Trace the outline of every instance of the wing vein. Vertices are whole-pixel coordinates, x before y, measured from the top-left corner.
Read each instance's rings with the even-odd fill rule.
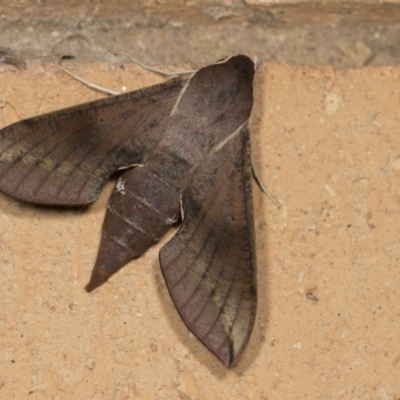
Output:
[[[192,298],[195,293],[199,288],[201,284],[204,280],[205,279],[213,260],[216,255],[218,250],[218,246],[221,240],[221,236],[220,235],[217,243],[214,248],[213,254],[210,261],[202,275],[202,277],[190,295],[182,305],[181,307],[184,308]],[[192,267],[196,262],[210,238],[214,236],[210,235],[212,234],[208,234],[197,256],[187,270],[191,269]],[[214,228],[216,224],[213,224],[213,228]],[[178,283],[180,282],[182,278],[177,282]],[[176,285],[172,286],[176,288]],[[196,316],[195,321],[197,318]],[[187,271],[185,274],[186,275]]]

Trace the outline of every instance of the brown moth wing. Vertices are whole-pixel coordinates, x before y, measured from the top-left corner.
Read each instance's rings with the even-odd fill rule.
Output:
[[[236,363],[248,341],[253,327],[256,309],[255,241],[252,197],[249,137],[246,126],[240,133],[226,144],[221,150],[212,154],[196,171],[192,187],[183,194],[183,222],[178,234],[160,251],[160,260],[164,276],[171,296],[179,313],[187,326],[197,337],[229,367]]]
[[[163,137],[162,120],[169,116],[183,87],[190,76],[174,79],[158,85],[120,95],[91,102],[21,121],[0,130],[0,189],[12,196],[31,203],[66,206],[87,204],[95,201],[101,189],[112,173],[122,167],[141,163],[148,153]]]

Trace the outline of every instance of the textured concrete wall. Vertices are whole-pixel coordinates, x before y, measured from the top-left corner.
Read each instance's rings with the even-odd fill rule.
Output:
[[[45,0],[0,1],[0,45],[13,49],[23,59],[57,60],[63,55],[73,55],[80,61],[118,62],[127,60],[116,56],[115,52],[126,52],[148,63],[164,63],[180,65],[188,61],[198,66],[211,63],[230,54],[245,53],[252,57],[257,56],[264,61],[302,65],[328,64],[340,68],[367,66],[400,65],[399,39],[400,35],[400,0],[350,0],[313,1],[295,0],[179,0],[175,1],[155,0],[120,0],[116,1],[100,0],[76,0],[65,2]],[[3,58],[0,46],[0,63]]]
[[[251,127],[252,147],[256,165],[263,181],[283,205],[280,210],[253,184],[257,242],[259,305],[255,329],[241,362],[229,371],[189,333],[177,314],[170,299],[159,268],[158,253],[162,243],[124,268],[107,283],[90,295],[83,290],[95,259],[103,216],[113,182],[108,183],[97,202],[87,209],[71,211],[49,209],[22,204],[0,193],[0,399],[292,399],[400,399],[400,393],[400,268],[400,117],[400,67],[366,68],[340,72],[328,67],[301,67],[262,63],[258,71]],[[102,97],[64,74],[54,66],[32,63],[24,72],[7,66],[0,70],[0,127],[30,116]],[[114,90],[133,90],[163,80],[135,66],[127,65],[125,70],[110,64],[73,64],[74,73]]]

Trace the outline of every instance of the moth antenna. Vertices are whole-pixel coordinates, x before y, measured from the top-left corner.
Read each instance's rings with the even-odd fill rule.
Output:
[[[251,157],[251,165],[254,178],[262,191],[266,194],[269,199],[279,208],[281,208],[282,207],[280,203],[275,199],[262,182],[258,174],[257,170],[255,166],[254,160],[252,154]]]
[[[118,92],[99,86],[88,81],[71,72],[65,68],[60,65],[62,64],[57,63],[56,65],[64,72],[72,77],[76,80],[84,84],[90,88],[103,92],[110,95],[118,95],[122,93]]]
[[[128,58],[133,62],[137,64],[144,69],[148,70],[155,73],[174,78],[179,76],[182,75],[192,74],[198,71],[194,70],[187,70],[174,72],[162,70],[155,68],[149,66],[145,64],[134,58],[128,54],[123,52],[118,52],[117,55],[122,55]]]

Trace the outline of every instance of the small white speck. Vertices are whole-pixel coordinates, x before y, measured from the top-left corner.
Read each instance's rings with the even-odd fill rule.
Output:
[[[176,216],[173,218],[168,218],[165,223],[167,224],[165,225],[171,225],[175,224],[178,220],[178,217]]]
[[[121,90],[123,91],[121,92],[126,92],[127,89],[126,86],[122,86]]]
[[[320,231],[318,227],[319,226],[314,225],[310,225],[308,228],[309,231],[313,232],[317,235],[319,235]]]
[[[126,190],[125,183],[126,183],[125,179],[121,178],[119,178],[116,185],[116,191],[121,194],[124,195],[126,194]]]
[[[179,28],[183,26],[183,22],[181,21],[172,21],[168,22],[171,23],[169,24],[176,28]]]
[[[294,344],[294,347],[298,349],[300,349],[302,347],[301,342],[297,342],[298,343]]]

